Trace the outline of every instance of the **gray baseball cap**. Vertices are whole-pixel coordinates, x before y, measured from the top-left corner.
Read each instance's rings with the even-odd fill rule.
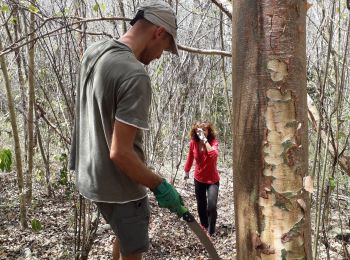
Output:
[[[172,52],[174,54],[178,55],[178,49],[176,41],[177,39],[177,24],[176,15],[174,11],[171,6],[167,3],[161,0],[146,0],[138,6],[136,15],[130,23],[132,25],[134,25],[138,19],[143,18],[155,25],[163,27],[173,38],[173,43],[171,47],[168,51]]]

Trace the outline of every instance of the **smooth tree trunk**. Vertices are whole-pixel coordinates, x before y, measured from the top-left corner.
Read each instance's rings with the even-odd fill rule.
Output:
[[[118,0],[119,8],[122,15],[122,17],[126,17],[125,12],[125,10],[123,0]],[[127,26],[126,21],[122,21],[122,24],[123,34],[125,34],[127,30]]]
[[[14,146],[16,161],[17,182],[19,194],[20,212],[20,222],[22,228],[27,228],[27,218],[25,196],[24,187],[23,172],[21,150],[20,143],[17,125],[15,109],[14,104],[14,100],[12,94],[10,78],[8,74],[7,65],[5,61],[4,56],[0,56],[0,65],[4,78],[5,85],[7,96],[8,107],[10,115],[10,119],[14,141]],[[3,49],[1,35],[0,36],[0,51]]]
[[[27,113],[28,120],[27,124],[28,136],[28,149],[27,153],[28,155],[28,170],[27,174],[26,179],[27,192],[26,197],[28,204],[31,204],[32,196],[32,174],[33,170],[34,144],[34,114],[35,92],[35,81],[34,83],[35,75],[35,57],[34,59],[35,51],[35,44],[34,40],[35,34],[31,33],[29,37],[30,41],[28,53],[29,54],[28,75],[28,115]],[[35,28],[35,15],[32,11],[30,14],[30,26],[29,31],[33,32]],[[35,1],[32,2],[35,4]]]
[[[77,44],[79,52],[79,56],[80,58],[82,57],[87,44],[86,39],[86,29],[87,27],[85,23],[82,23],[78,25],[79,32],[78,30],[77,34],[78,36],[77,37],[78,39]],[[75,11],[75,15],[78,17],[86,17],[86,4],[84,1],[80,0],[76,0],[74,1]]]
[[[306,69],[306,50],[305,39],[307,2],[302,0],[259,1],[251,0],[233,0],[233,40],[232,44],[233,90],[233,163],[236,231],[237,231],[237,260],[256,259],[311,259],[310,201],[308,193],[302,182],[308,179],[308,159]]]
[[[21,96],[21,107],[23,111],[27,111],[26,106],[27,96],[25,90],[25,76],[23,72],[22,59],[22,53],[21,49],[16,49],[14,51],[16,59],[18,80]],[[22,34],[21,21],[21,19],[19,11],[19,1],[17,0],[14,2],[13,9],[13,15],[17,20],[17,22],[13,24],[13,29],[14,41],[16,42],[19,40],[20,36],[18,36]],[[24,113],[22,113],[23,120],[24,138],[24,149],[27,150],[27,146],[28,142],[27,137],[27,115]],[[27,162],[27,156],[25,153],[24,158],[24,162]],[[8,38],[12,38],[12,37],[9,30]]]
[[[51,183],[50,178],[51,180],[50,161],[50,153],[49,146],[50,142],[48,141],[47,142],[47,154],[46,154],[43,142],[43,139],[41,135],[41,132],[39,124],[36,121],[36,128],[38,144],[40,152],[42,157],[43,163],[45,167],[45,177],[47,188],[47,194],[50,198],[51,197],[53,192]],[[48,140],[49,140],[50,132],[48,128]]]

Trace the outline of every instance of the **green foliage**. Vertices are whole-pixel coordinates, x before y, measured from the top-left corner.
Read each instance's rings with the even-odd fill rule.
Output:
[[[0,150],[0,170],[3,171],[9,172],[11,170],[12,162],[12,154],[10,150],[8,149],[4,149]]]
[[[70,9],[66,7],[64,9],[60,9],[62,10],[58,12],[53,15],[60,17],[65,16],[66,16],[70,14]]]
[[[41,183],[44,181],[45,175],[43,170],[41,169],[37,169],[35,172],[35,177],[38,182]]]
[[[47,75],[46,70],[45,68],[40,68],[39,71],[39,76],[41,80],[45,80]]]
[[[333,191],[335,189],[336,185],[336,180],[332,177],[330,177],[329,180],[329,186],[331,191]]]
[[[9,20],[10,23],[14,25],[17,24],[17,18],[13,16],[11,16]]]
[[[65,162],[67,159],[67,154],[66,153],[62,153],[58,155],[55,155],[54,157],[55,159],[60,162]]]
[[[40,221],[39,220],[34,218],[33,220],[32,218],[31,224],[32,230],[35,232],[40,232],[38,231],[42,230],[42,226]]]
[[[102,3],[96,3],[93,8],[93,9],[96,13],[100,8],[101,11],[105,11],[106,9],[106,4]]]
[[[155,75],[158,76],[162,73],[163,73],[164,69],[163,66],[163,62],[159,62],[159,64],[156,70]]]
[[[60,171],[59,180],[58,178],[58,183],[62,186],[67,186],[69,181],[68,178],[68,172],[66,168],[62,168]]]
[[[66,6],[66,8],[64,8],[62,15],[69,15],[70,13],[70,8],[69,10]]]
[[[54,158],[60,163],[59,172],[58,176],[54,179],[56,179],[52,186],[55,188],[63,188],[65,192],[65,195],[69,197],[73,192],[74,190],[74,182],[71,180],[68,168],[68,157],[66,153],[60,153],[62,154],[55,155]]]
[[[4,4],[0,5],[0,11],[4,13],[10,12],[9,11],[9,6],[7,4]]]
[[[31,4],[30,4],[28,8],[30,12],[35,13],[35,14],[39,12],[39,9],[35,6]]]
[[[346,138],[346,134],[343,132],[339,131],[337,134],[337,140],[344,139]]]

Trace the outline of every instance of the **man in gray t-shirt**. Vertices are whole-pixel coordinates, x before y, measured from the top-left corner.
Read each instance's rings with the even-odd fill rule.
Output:
[[[113,247],[113,259],[119,259],[119,251],[124,259],[141,259],[141,254],[146,251],[149,245],[148,234],[149,211],[146,187],[150,188],[154,193],[160,207],[167,208],[181,216],[183,208],[183,204],[180,196],[173,186],[146,167],[142,144],[142,130],[148,130],[148,113],[151,100],[151,86],[150,79],[142,64],[148,65],[152,60],[159,58],[165,50],[178,54],[176,43],[177,26],[175,13],[168,4],[160,0],[150,0],[141,4],[135,17],[131,22],[132,27],[118,40],[113,39],[100,41],[94,44],[87,49],[82,59],[77,92],[75,127],[71,155],[71,169],[76,170],[77,174],[76,185],[81,195],[95,202],[105,219],[111,226],[117,237]]]

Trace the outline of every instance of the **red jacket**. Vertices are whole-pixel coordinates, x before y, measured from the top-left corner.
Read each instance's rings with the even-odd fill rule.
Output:
[[[192,140],[190,141],[189,150],[186,163],[185,162],[184,171],[189,172],[192,166],[194,158],[196,160],[194,176],[195,180],[196,180],[202,183],[212,184],[218,182],[219,182],[220,178],[218,174],[217,166],[218,150],[218,142],[215,138],[208,143],[215,149],[209,152],[205,149],[203,151],[199,151],[199,142]]]

